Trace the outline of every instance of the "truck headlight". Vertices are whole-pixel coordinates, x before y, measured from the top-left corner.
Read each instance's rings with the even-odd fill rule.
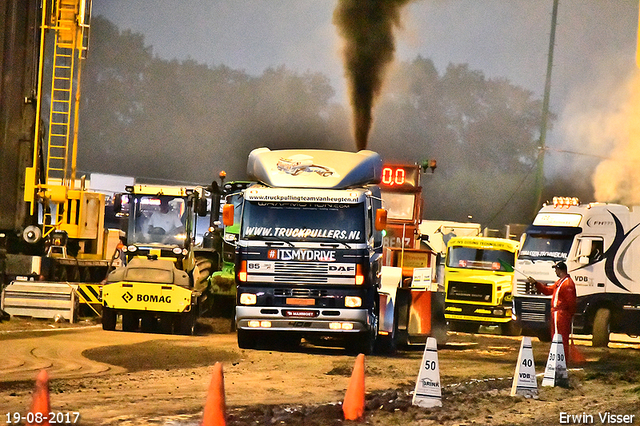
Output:
[[[257,298],[255,294],[249,293],[242,293],[240,296],[240,304],[243,305],[255,305],[257,301]]]
[[[346,296],[345,299],[345,306],[351,308],[359,307],[362,306],[362,300],[360,297],[354,296]]]

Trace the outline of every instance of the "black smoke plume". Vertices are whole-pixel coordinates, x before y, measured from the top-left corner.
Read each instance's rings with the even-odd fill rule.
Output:
[[[395,49],[393,29],[400,26],[400,9],[411,0],[339,0],[332,19],[345,43],[343,51],[346,78],[348,82],[353,113],[354,135],[358,150],[365,149],[372,123],[372,110],[375,101],[381,90],[387,66],[393,61]]]

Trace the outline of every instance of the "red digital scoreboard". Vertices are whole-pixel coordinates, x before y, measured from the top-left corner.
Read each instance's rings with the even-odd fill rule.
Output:
[[[419,188],[420,166],[418,165],[399,165],[388,164],[383,165],[380,186],[382,190],[386,190],[402,192],[413,192]]]

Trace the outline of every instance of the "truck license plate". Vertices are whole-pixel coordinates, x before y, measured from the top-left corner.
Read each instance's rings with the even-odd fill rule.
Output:
[[[286,298],[286,303],[287,305],[291,305],[314,306],[315,304],[315,299],[303,298]]]
[[[316,317],[319,315],[319,311],[304,310],[285,310],[283,314],[287,317],[300,317],[311,318]]]

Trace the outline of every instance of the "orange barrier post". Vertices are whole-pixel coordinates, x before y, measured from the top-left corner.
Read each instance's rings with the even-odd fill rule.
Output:
[[[345,420],[354,420],[358,421],[363,419],[365,406],[365,377],[364,372],[365,368],[364,363],[365,358],[364,354],[359,354],[356,359],[351,378],[348,386],[343,404],[343,411]]]
[[[583,354],[579,351],[577,347],[575,346],[573,338],[570,339],[569,356],[569,360],[572,365],[582,365],[586,364],[586,359]]]
[[[216,362],[213,368],[213,372],[208,391],[208,394],[204,410],[202,426],[226,426],[225,414],[226,408],[225,399],[224,382],[222,364],[218,362]]]
[[[31,413],[28,417],[34,421],[27,424],[29,426],[41,425],[49,426],[50,399],[48,382],[49,380],[48,374],[45,369],[41,370],[36,379],[36,383],[31,407],[29,413]]]

